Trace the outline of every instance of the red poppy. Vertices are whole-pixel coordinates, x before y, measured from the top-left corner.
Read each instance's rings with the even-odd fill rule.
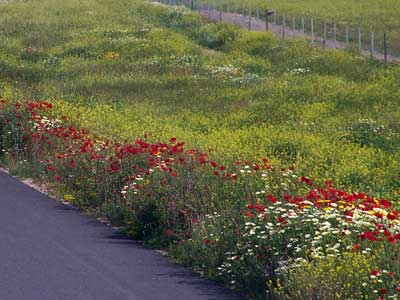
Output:
[[[217,166],[217,163],[214,161],[209,161],[210,165],[214,168],[218,167]]]
[[[374,275],[375,276],[379,274],[379,271],[375,269],[372,269],[370,273],[370,275]]]
[[[270,194],[268,196],[267,194],[267,199],[273,203],[276,203],[277,201],[277,199],[274,195]]]
[[[245,213],[245,217],[246,216],[250,218],[254,217],[254,214],[250,211],[246,211]]]

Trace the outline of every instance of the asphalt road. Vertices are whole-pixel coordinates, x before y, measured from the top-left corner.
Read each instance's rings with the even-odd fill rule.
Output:
[[[154,300],[244,300],[242,297],[213,282],[201,278],[185,268],[169,263],[168,259],[152,250],[145,249],[133,241],[127,239],[112,228],[98,222],[94,218],[83,215],[76,209],[65,206],[25,185],[5,174],[0,172],[0,300]]]

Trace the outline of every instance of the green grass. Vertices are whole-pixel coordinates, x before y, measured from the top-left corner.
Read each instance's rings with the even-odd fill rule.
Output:
[[[172,136],[185,141],[189,146],[209,150],[220,160],[232,162],[238,159],[251,159],[266,156],[278,165],[288,166],[295,165],[300,173],[314,177],[320,182],[332,178],[336,185],[394,199],[399,197],[400,156],[399,152],[400,112],[398,106],[400,73],[398,67],[386,68],[355,53],[314,49],[301,41],[281,41],[266,33],[249,33],[233,26],[210,23],[198,16],[180,8],[175,9],[133,0],[89,0],[85,1],[31,0],[0,4],[0,77],[2,94],[8,97],[16,97],[49,99],[57,104],[59,115],[65,114],[80,126],[84,126],[97,134],[119,140],[131,139],[149,133],[152,140],[165,140]],[[304,11],[315,8],[323,16],[324,12],[311,2]],[[345,9],[342,14],[351,19],[351,9]],[[395,13],[395,9],[386,10],[388,14]],[[343,1],[332,13],[339,11]],[[292,2],[294,12],[298,2]],[[349,6],[358,6],[350,1]]]

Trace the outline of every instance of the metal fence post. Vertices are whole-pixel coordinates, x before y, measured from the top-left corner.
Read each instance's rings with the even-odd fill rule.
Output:
[[[285,38],[285,33],[286,27],[285,29],[286,25],[286,17],[284,13],[283,15],[282,30],[282,36],[284,40]]]
[[[242,16],[243,26],[244,28],[247,24],[248,26],[247,22],[246,9],[245,4],[243,4],[242,11]]]
[[[249,6],[249,20],[248,29],[251,30],[251,23],[252,19],[251,21],[252,17],[252,8],[250,4]]]
[[[362,41],[361,28],[358,28],[358,43],[359,49],[361,52],[362,48]]]
[[[276,25],[277,19],[277,14],[275,10],[273,13],[274,22],[273,20],[274,24],[275,25]]]
[[[265,11],[265,17],[266,27],[266,31],[269,31],[269,11],[267,8]]]
[[[296,20],[294,16],[292,18],[292,30],[295,31],[296,29]]]
[[[387,48],[387,34],[388,33],[384,32],[384,57],[385,67],[387,64],[387,51],[388,53]]]
[[[219,19],[220,22],[222,22],[222,0],[220,3]]]
[[[349,29],[347,25],[346,24],[345,38],[346,46],[348,49],[349,45]]]
[[[336,23],[334,23],[333,33],[334,41],[334,48],[336,48],[337,42],[337,30]]]
[[[328,24],[324,23],[324,29],[323,44],[323,48],[325,48],[327,40],[327,25]]]
[[[259,20],[259,9],[260,8],[256,7],[256,19]]]
[[[305,23],[304,16],[302,16],[301,22],[302,30],[301,28],[302,31],[303,36],[305,33]]]
[[[311,42],[313,45],[315,37],[314,34],[314,19],[315,18],[311,17]]]
[[[374,55],[375,49],[374,51],[375,45],[374,46],[375,40],[374,33],[372,30],[371,35],[371,57],[375,56]]]

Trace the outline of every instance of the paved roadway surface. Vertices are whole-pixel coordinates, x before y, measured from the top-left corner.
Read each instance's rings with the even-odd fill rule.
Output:
[[[75,209],[65,206],[25,185],[5,174],[0,172],[0,300],[163,300],[244,300],[240,296],[211,281],[202,279],[185,268],[169,263],[167,258],[163,257],[155,251],[146,249],[126,238],[113,229],[96,221],[94,218],[83,215]]]

